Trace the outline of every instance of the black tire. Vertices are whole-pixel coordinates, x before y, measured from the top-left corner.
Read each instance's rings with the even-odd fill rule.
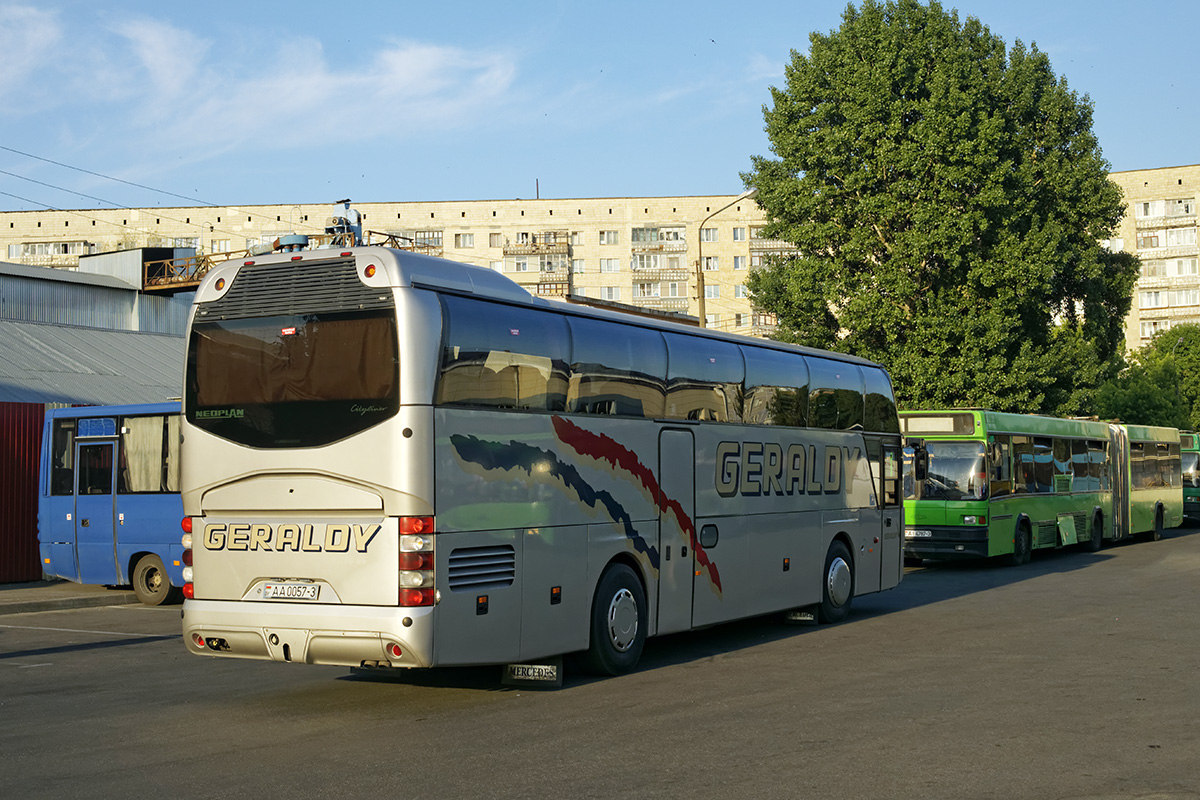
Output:
[[[631,671],[639,660],[645,643],[648,620],[647,604],[644,589],[635,572],[628,565],[617,563],[609,566],[598,583],[592,604],[590,646],[584,657],[586,666],[591,672],[604,675],[618,675]]]
[[[1007,558],[1008,566],[1019,566],[1029,562],[1032,555],[1032,545],[1031,532],[1027,523],[1021,522],[1018,526],[1014,539],[1014,550]]]
[[[1084,548],[1090,552],[1097,552],[1101,550],[1103,546],[1103,519],[1098,513],[1093,519],[1089,539],[1084,544]]]
[[[913,567],[918,567],[922,565],[924,561],[923,557],[915,556],[906,556],[904,558],[904,566]]]
[[[824,570],[822,574],[822,599],[818,609],[820,622],[827,624],[834,624],[842,622],[848,617],[854,594],[854,574],[853,561],[849,550],[843,542],[835,540],[831,544],[825,560]]]
[[[1164,527],[1163,511],[1161,507],[1156,510],[1153,530],[1147,534],[1148,541],[1158,541],[1162,539]]]
[[[173,589],[166,571],[160,558],[156,555],[150,554],[141,557],[134,568],[131,578],[132,587],[139,601],[148,606],[159,606],[174,597],[176,593]]]

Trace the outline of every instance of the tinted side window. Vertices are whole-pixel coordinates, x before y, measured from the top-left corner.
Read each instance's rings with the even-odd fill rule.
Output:
[[[810,377],[809,423],[811,427],[839,430],[862,430],[864,421],[864,385],[861,369],[856,365],[807,355]]]
[[[565,320],[559,314],[447,295],[442,297],[447,328],[436,400],[438,405],[460,405],[545,411],[562,411],[566,404],[568,336]]]
[[[663,416],[667,364],[666,349],[661,333],[652,330],[600,320],[572,317],[567,322],[573,344],[567,400],[567,412],[574,413],[616,415],[656,418]]]
[[[808,366],[803,355],[755,347],[742,347],[746,373],[742,415],[743,421],[754,424],[805,427],[808,423]]]
[[[703,337],[692,337],[664,333],[668,354],[668,375],[665,417],[678,419],[721,421],[741,421],[741,392],[744,369],[740,347],[732,343]]]
[[[1043,493],[1049,493],[1053,491],[1054,462],[1053,455],[1053,440],[1047,437],[1035,437],[1034,442],[1034,474],[1036,485],[1035,491]]]
[[[52,434],[52,448],[50,470],[50,494],[55,495],[71,495],[74,491],[74,453],[75,419],[62,419],[55,421]]]
[[[870,367],[862,367],[865,380],[864,426],[866,430],[893,433],[898,433],[900,429],[893,389],[886,373],[882,369]]]

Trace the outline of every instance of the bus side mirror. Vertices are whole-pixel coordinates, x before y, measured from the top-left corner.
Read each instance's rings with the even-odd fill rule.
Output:
[[[912,465],[913,478],[918,483],[925,481],[928,473],[928,451],[923,441],[918,439],[911,439],[906,442],[905,453],[906,458]]]

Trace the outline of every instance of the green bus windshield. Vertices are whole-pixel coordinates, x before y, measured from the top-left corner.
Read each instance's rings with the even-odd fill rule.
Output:
[[[977,441],[927,441],[928,467],[925,480],[919,483],[905,481],[905,500],[984,500],[988,498],[988,483],[984,458],[984,443]]]

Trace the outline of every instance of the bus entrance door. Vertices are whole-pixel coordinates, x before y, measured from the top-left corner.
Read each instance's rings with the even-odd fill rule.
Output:
[[[657,634],[690,630],[692,623],[695,524],[694,443],[692,432],[685,430],[665,430],[660,433],[658,478],[660,494],[658,505],[660,566],[658,586]]]
[[[81,583],[89,584],[115,584],[120,582],[116,561],[114,514],[114,442],[78,444],[76,449],[75,548]]]

